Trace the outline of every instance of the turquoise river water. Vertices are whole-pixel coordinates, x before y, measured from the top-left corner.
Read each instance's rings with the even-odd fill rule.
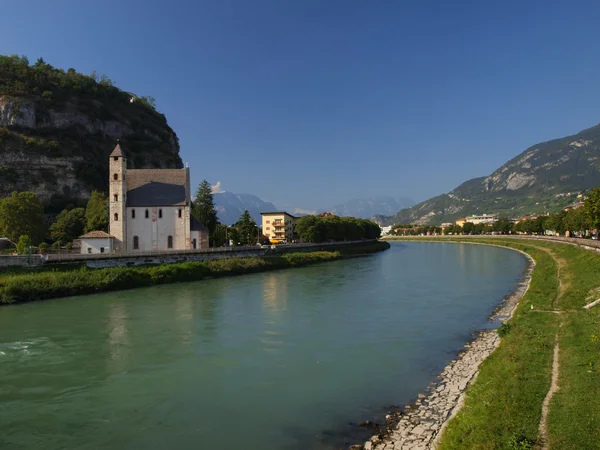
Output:
[[[0,307],[0,448],[5,449],[272,449],[327,449],[344,447],[354,423],[383,414],[387,405],[410,403],[487,321],[494,308],[516,287],[526,267],[526,259],[518,253],[500,248],[464,244],[408,242],[392,244],[392,249],[376,255],[288,270],[10,306]]]

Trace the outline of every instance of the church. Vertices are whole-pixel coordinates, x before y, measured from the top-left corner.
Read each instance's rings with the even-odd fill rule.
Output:
[[[118,142],[109,157],[109,234],[111,238],[111,250],[127,252],[188,250],[208,248],[208,230],[191,215],[191,196],[189,167],[181,169],[127,169],[127,157]]]

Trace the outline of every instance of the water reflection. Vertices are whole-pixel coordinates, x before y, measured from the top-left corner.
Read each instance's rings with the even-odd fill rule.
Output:
[[[193,321],[194,317],[193,310],[193,298],[192,291],[188,289],[182,291],[180,295],[177,298],[175,306],[176,319],[180,329],[181,343],[184,345],[191,345],[193,332]]]
[[[272,316],[287,309],[288,295],[288,287],[290,272],[282,273],[269,272],[264,274],[263,285],[263,304],[265,312],[269,315]]]
[[[130,356],[130,341],[128,336],[127,323],[127,312],[124,303],[120,302],[118,303],[110,303],[108,311],[108,323],[109,329],[108,333],[109,353],[110,357],[108,361],[109,371],[118,373],[126,371],[126,366]]]
[[[274,353],[278,352],[285,345],[283,325],[280,319],[288,309],[288,286],[291,274],[290,272],[268,272],[263,275],[263,309],[265,316],[263,334],[259,339],[265,352]]]

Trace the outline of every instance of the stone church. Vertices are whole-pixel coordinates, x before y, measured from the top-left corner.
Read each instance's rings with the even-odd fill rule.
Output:
[[[205,226],[199,223],[191,214],[190,172],[188,167],[181,169],[127,169],[127,157],[118,142],[109,158],[109,233],[113,238],[113,250],[133,252],[138,251],[160,251],[200,249],[208,247],[208,232]]]

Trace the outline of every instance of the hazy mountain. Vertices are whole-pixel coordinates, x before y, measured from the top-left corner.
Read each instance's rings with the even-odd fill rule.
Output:
[[[224,224],[231,225],[236,222],[246,209],[259,225],[261,222],[260,212],[278,211],[274,203],[266,202],[255,196],[250,194],[235,194],[230,192],[214,193],[214,200],[219,220]]]
[[[385,215],[390,216],[395,214],[399,210],[414,205],[414,201],[404,197],[396,199],[385,196],[379,196],[377,197],[358,199],[353,199],[341,204],[337,205],[330,209],[319,211],[322,212],[328,211],[340,216],[349,216],[369,219],[370,218],[377,215]]]
[[[510,217],[556,211],[575,200],[578,193],[600,185],[600,124],[574,135],[545,142],[532,146],[499,168],[490,175],[469,180],[459,186],[449,193],[440,195],[401,211],[386,221],[387,224],[408,223],[425,223],[438,224],[476,213],[495,213]]]

